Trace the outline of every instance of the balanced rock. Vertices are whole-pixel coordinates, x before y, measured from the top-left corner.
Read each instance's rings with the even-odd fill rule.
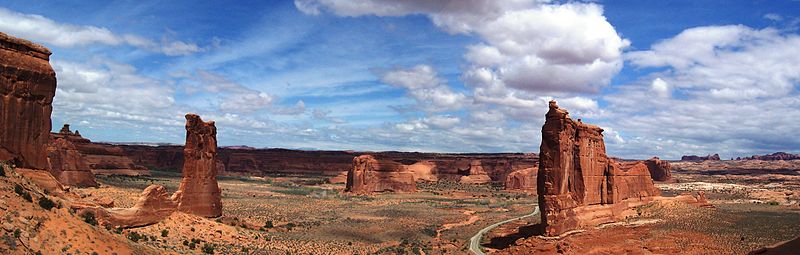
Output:
[[[567,111],[559,108],[555,101],[550,101],[545,123],[542,128],[542,142],[540,148],[539,170],[537,178],[537,190],[544,234],[548,236],[556,236],[571,230],[607,222],[612,222],[634,214],[630,208],[652,201],[653,197],[661,194],[655,187],[647,167],[643,162],[634,162],[618,163],[607,157],[601,128],[573,120],[569,116]]]
[[[47,154],[46,149],[51,128],[52,101],[56,90],[56,80],[55,73],[49,62],[49,57],[51,53],[47,48],[31,42],[0,33],[0,161],[8,161],[19,167],[38,169],[47,169]]]
[[[73,143],[64,138],[57,138],[53,137],[47,148],[48,164],[48,169],[53,176],[62,184],[70,186],[85,187],[95,187],[99,185],[95,180],[94,175],[89,168],[83,155],[78,151]]]
[[[536,192],[537,182],[538,167],[531,167],[533,168],[528,168],[516,170],[510,173],[507,177],[505,181],[505,190],[516,190],[531,191]]]
[[[672,168],[669,162],[660,160],[657,156],[652,158],[644,161],[649,170],[651,177],[654,181],[658,181],[663,182],[671,180],[671,170]]]
[[[216,217],[220,216],[222,212],[221,193],[217,180],[217,150],[216,129],[214,121],[207,122],[203,122],[199,116],[194,114],[186,114],[186,142],[183,155],[184,155],[183,176],[178,191],[173,195],[173,199],[178,203],[178,210],[184,212],[205,217]]]
[[[376,192],[416,192],[416,185],[413,174],[405,169],[402,164],[389,160],[380,160],[371,155],[363,155],[353,158],[353,167],[348,173],[345,192],[364,194]]]

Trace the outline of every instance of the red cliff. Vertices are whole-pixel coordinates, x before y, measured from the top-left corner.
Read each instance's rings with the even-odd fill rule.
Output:
[[[38,169],[47,169],[47,152],[46,147],[50,137],[52,104],[56,89],[56,80],[55,73],[49,62],[50,51],[46,48],[28,41],[0,33],[0,161],[9,161],[20,167]]]
[[[654,181],[659,181],[661,182],[670,181],[672,176],[671,171],[672,168],[669,162],[661,160],[657,157],[652,158],[644,161],[650,173],[651,177]]]
[[[214,121],[207,122],[203,122],[199,116],[194,114],[186,114],[186,142],[184,150],[184,157],[183,176],[178,191],[173,195],[173,199],[178,203],[177,208],[180,211],[206,217],[216,217],[220,216],[222,212],[221,193],[217,181],[217,150],[216,129]]]
[[[353,158],[352,169],[348,172],[345,192],[364,194],[376,192],[416,192],[416,185],[413,174],[409,171],[408,172],[402,164],[390,160],[378,159],[371,155],[364,155]]]
[[[551,101],[545,123],[542,128],[542,142],[540,148],[539,172],[537,178],[537,189],[544,233],[548,236],[556,236],[573,229],[618,220],[628,215],[630,207],[651,200],[653,196],[657,196],[661,193],[655,188],[647,166],[642,162],[617,163],[607,157],[601,128],[573,120],[569,116],[567,111],[558,107],[555,101]]]
[[[505,190],[514,190],[531,191],[535,193],[537,188],[537,182],[538,166],[530,168],[522,169],[514,171],[507,176],[505,183]]]
[[[48,169],[53,176],[61,183],[65,185],[81,187],[94,187],[99,186],[95,180],[94,175],[89,168],[83,155],[78,151],[73,143],[64,138],[59,138],[53,137],[47,148],[48,162]]]

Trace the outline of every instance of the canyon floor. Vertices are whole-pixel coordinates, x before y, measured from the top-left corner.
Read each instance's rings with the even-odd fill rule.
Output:
[[[213,245],[217,254],[453,254],[466,254],[469,238],[482,228],[498,221],[531,213],[537,197],[517,192],[507,192],[490,185],[464,185],[452,182],[418,183],[419,193],[360,196],[343,193],[344,184],[327,184],[324,177],[273,176],[269,177],[220,177],[219,183],[223,196],[223,217],[216,219],[206,219],[178,213],[163,222],[146,227],[123,230],[123,236],[132,232],[147,236],[138,242],[161,252],[190,254],[202,252],[202,245]],[[139,192],[149,184],[159,184],[171,191],[176,190],[180,180],[179,174],[164,172],[154,172],[153,176],[145,177],[107,176],[98,178],[101,188],[73,189],[87,199],[113,199],[119,208],[133,205]],[[160,234],[166,230],[166,237]]]

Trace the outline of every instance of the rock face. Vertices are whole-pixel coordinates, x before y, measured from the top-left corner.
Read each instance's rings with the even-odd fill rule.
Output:
[[[480,160],[471,160],[469,164],[467,175],[465,175],[460,178],[460,182],[466,184],[485,184],[491,182],[492,180],[484,169],[482,165]]]
[[[514,171],[507,176],[505,183],[505,190],[516,190],[529,191],[536,192],[537,182],[538,166],[536,167],[528,168]]]
[[[49,138],[51,123],[52,102],[56,89],[56,80],[55,73],[49,62],[50,51],[46,48],[28,41],[0,33],[0,160],[9,161],[20,167],[38,169],[47,169],[47,155],[46,148]]]
[[[48,162],[48,169],[55,178],[64,185],[82,187],[94,187],[99,186],[95,180],[94,175],[89,168],[83,155],[78,151],[73,143],[64,138],[59,138],[53,137],[47,148]]]
[[[764,155],[754,155],[750,157],[745,157],[744,160],[796,160],[800,159],[800,154],[792,154],[784,152],[776,152],[776,153]]]
[[[654,181],[659,181],[661,182],[670,181],[672,176],[671,171],[672,168],[669,162],[660,160],[657,156],[652,158],[645,161],[644,162],[647,166],[650,173],[651,177]]]
[[[719,155],[717,154],[713,154],[715,155],[700,156],[692,155],[688,156],[686,155],[682,156],[681,160],[684,161],[707,161],[705,160],[719,161],[720,159]]]
[[[186,142],[184,150],[184,155],[183,178],[180,184],[178,191],[173,195],[173,199],[178,203],[177,209],[180,211],[206,217],[216,217],[220,216],[222,212],[221,193],[217,181],[217,150],[216,129],[214,121],[204,123],[199,116],[194,114],[186,114]]]
[[[150,174],[148,169],[142,166],[134,164],[132,160],[124,155],[122,148],[114,145],[102,143],[92,143],[89,139],[82,137],[78,131],[71,132],[69,124],[65,124],[58,133],[51,133],[52,139],[63,139],[74,145],[77,150],[81,154],[84,161],[93,174],[104,174],[127,175],[137,176]]]
[[[412,173],[406,170],[402,164],[390,160],[378,159],[371,155],[364,155],[353,158],[353,167],[348,173],[346,187],[345,191],[360,194],[366,194],[376,192],[416,192],[416,184]]]
[[[537,178],[537,190],[545,236],[556,236],[573,229],[618,220],[636,212],[628,211],[630,207],[648,202],[661,193],[654,186],[647,166],[642,162],[630,162],[618,163],[607,157],[601,128],[573,120],[569,116],[567,111],[559,108],[555,101],[551,101],[544,126],[542,128],[542,142],[540,148],[539,172]]]
[[[117,227],[135,227],[148,225],[157,223],[166,218],[176,210],[176,204],[169,196],[165,188],[159,185],[150,185],[142,192],[134,206],[130,208],[115,208],[107,209],[97,208],[95,212],[99,219],[106,221],[102,224]]]

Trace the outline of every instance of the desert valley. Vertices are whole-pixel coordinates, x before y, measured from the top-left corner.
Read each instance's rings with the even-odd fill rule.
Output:
[[[617,118],[614,114],[589,115],[570,98],[549,98],[526,117],[540,120],[533,130],[537,140],[523,140],[525,151],[419,152],[407,149],[374,150],[352,144],[342,145],[353,150],[286,148],[220,145],[230,137],[228,115],[182,112],[160,117],[173,124],[149,131],[181,138],[179,143],[122,140],[113,142],[95,137],[108,137],[103,128],[94,129],[81,118],[69,117],[73,123],[56,123],[58,107],[73,108],[53,100],[74,96],[75,90],[60,90],[61,82],[72,83],[58,55],[39,43],[3,31],[0,23],[0,252],[13,254],[451,254],[800,254],[800,155],[793,151],[723,158],[724,149],[674,158],[670,156],[618,150],[621,128],[609,129],[602,117]],[[479,141],[478,145],[495,146],[492,139]],[[658,148],[675,142],[659,139]],[[434,15],[434,22],[449,22]],[[662,122],[658,125],[688,125]],[[415,123],[430,128],[435,124]],[[115,120],[106,124],[124,125]],[[256,135],[244,139],[262,139]]]

